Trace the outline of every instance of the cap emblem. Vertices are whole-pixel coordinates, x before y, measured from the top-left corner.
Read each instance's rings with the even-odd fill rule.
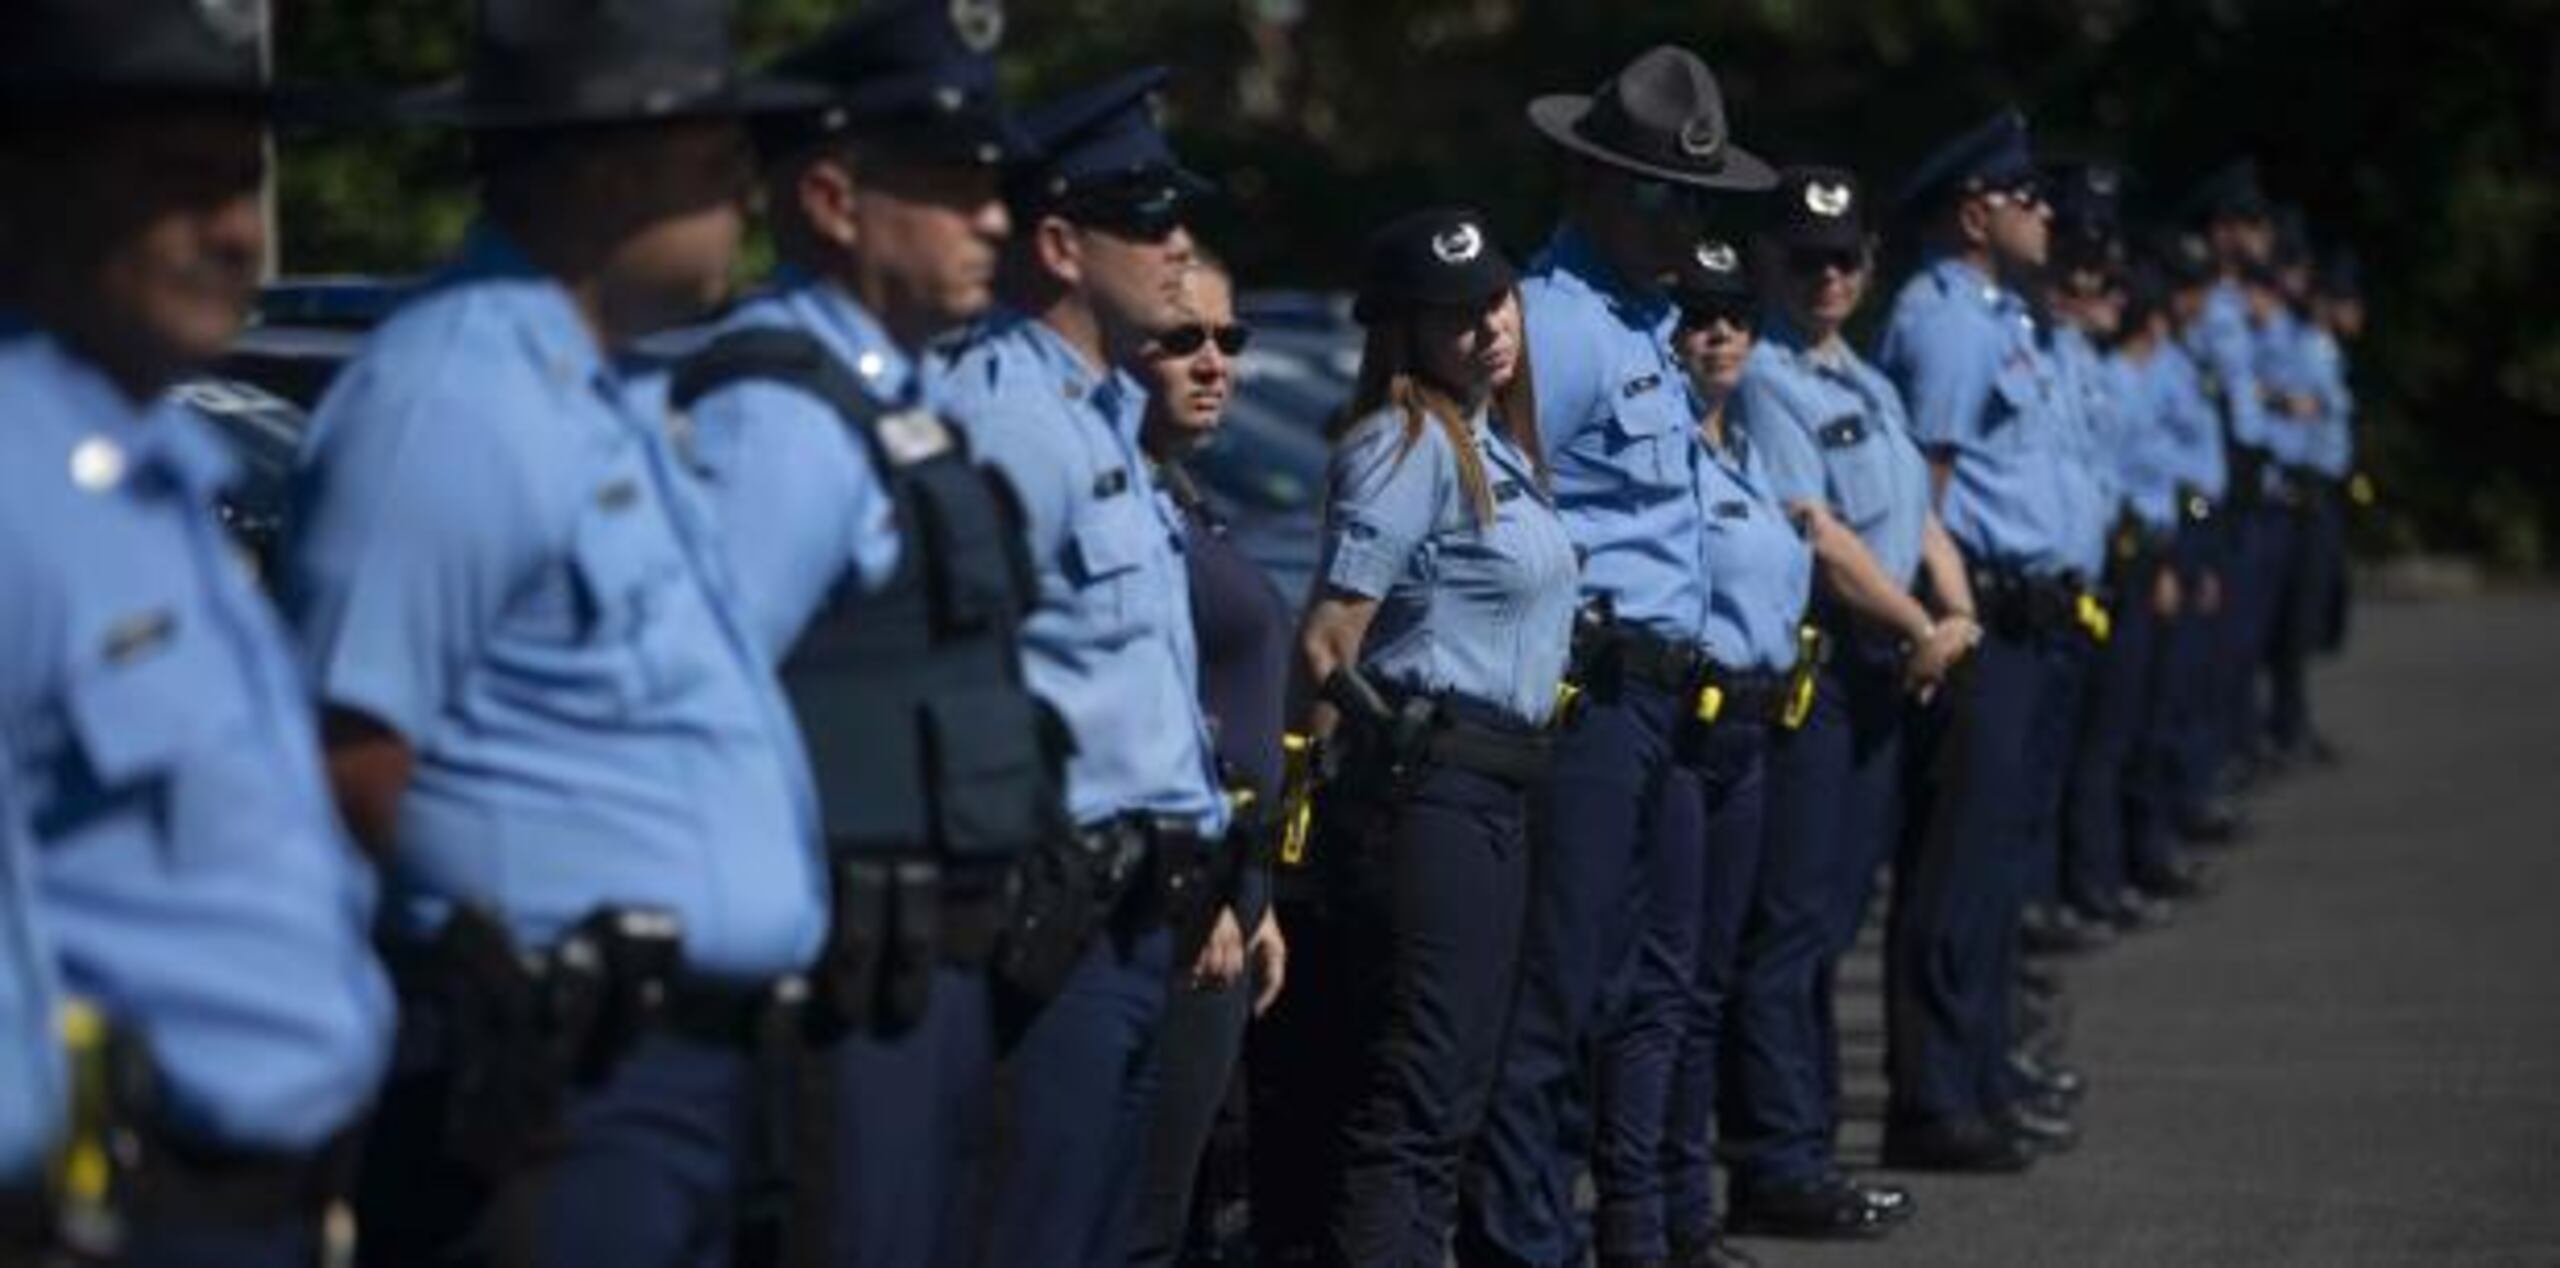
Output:
[[[1705,159],[1713,157],[1721,148],[1724,140],[1718,123],[1713,118],[1699,117],[1684,122],[1678,132],[1676,140],[1682,153],[1692,158]]]
[[[1434,255],[1441,263],[1454,266],[1468,263],[1480,257],[1485,246],[1481,230],[1473,223],[1463,223],[1451,230],[1433,235],[1430,246]]]
[[[234,44],[245,44],[257,39],[265,23],[266,15],[265,0],[197,0],[197,8],[205,23],[224,41]]]
[[[1729,273],[1735,271],[1740,263],[1738,253],[1730,244],[1718,241],[1701,242],[1695,252],[1696,261],[1703,268],[1714,273]]]
[[[1846,184],[1827,184],[1813,181],[1806,186],[1803,197],[1807,210],[1816,215],[1828,218],[1836,218],[1846,213],[1851,203],[1851,192]]]
[[[950,0],[949,14],[955,31],[963,46],[973,53],[984,54],[992,52],[1002,39],[1005,26],[1005,14],[1001,0]]]

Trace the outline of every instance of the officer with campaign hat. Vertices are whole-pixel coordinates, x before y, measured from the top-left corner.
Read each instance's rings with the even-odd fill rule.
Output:
[[[812,104],[814,91],[739,77],[730,66],[726,6],[674,0],[484,0],[465,81],[411,97],[405,115],[471,130],[484,212],[461,257],[377,330],[315,412],[285,542],[283,592],[326,715],[332,771],[344,817],[387,868],[384,938],[404,1002],[401,1054],[369,1137],[359,1203],[366,1263],[450,1262],[456,1256],[563,1265],[675,1263],[728,1243],[748,1160],[770,1150],[758,1072],[795,1017],[828,914],[809,773],[767,653],[736,603],[697,483],[651,398],[613,360],[640,337],[697,317],[723,296],[740,238],[749,165],[740,116]]]
[[[1925,263],[1897,296],[1876,360],[1902,390],[1916,438],[1929,461],[1940,516],[1965,558],[1985,635],[1973,651],[1970,671],[1918,719],[1919,768],[1934,775],[1915,784],[1895,886],[1901,914],[1887,950],[1894,963],[1888,1008],[1893,1070],[1884,1157],[1889,1165],[1921,1169],[2018,1170],[2033,1162],[2032,1147],[2068,1144],[2074,1128],[2010,1069],[2010,991],[2017,977],[2018,916],[2030,874],[2029,742],[2056,647],[2080,635],[2074,620],[2078,589],[2070,576],[2080,524],[2059,495],[2075,423],[2020,288],[2046,263],[2050,227],[2023,115],[2006,109],[1933,151],[1905,184],[1897,202],[1921,239]]]
[[[1769,473],[1777,497],[1807,521],[1817,569],[1810,618],[1826,642],[1809,711],[1796,729],[1777,736],[1770,759],[1767,842],[1743,945],[1733,1023],[1735,1042],[1726,1146],[1733,1165],[1731,1226],[1738,1232],[1789,1237],[1862,1237],[1883,1234],[1913,1209],[1904,1191],[1844,1175],[1833,1150],[1840,1118],[1833,982],[1864,921],[1900,806],[1903,735],[1911,697],[1937,692],[1980,637],[1962,559],[1932,510],[1928,471],[1895,386],[1853,350],[1843,332],[1866,296],[1875,260],[1869,190],[1851,171],[1804,166],[1785,170],[1758,244],[1764,329],[1735,395],[1734,414]]]
[[[749,627],[779,665],[812,761],[832,879],[832,932],[812,982],[823,1075],[800,1086],[829,1089],[805,1114],[835,1113],[834,1157],[798,1167],[787,1224],[799,1261],[927,1267],[963,1253],[969,1160],[984,1152],[996,1043],[990,972],[1013,862],[1037,843],[1064,833],[1055,728],[1023,682],[1017,632],[1034,599],[1022,581],[1011,501],[938,405],[920,361],[930,340],[975,318],[991,303],[998,254],[1009,229],[1000,173],[1025,147],[994,93],[1000,5],[894,0],[870,6],[780,57],[773,69],[827,90],[824,103],[754,125],[781,265],[778,281],[716,322],[673,376],[671,396],[714,506]]]
[[[86,1109],[71,1148],[114,1169],[60,1195],[109,1219],[80,1221],[78,1251],[128,1263],[308,1264],[318,1258],[326,1209],[342,1193],[348,1145],[390,1050],[391,994],[367,942],[374,890],[331,811],[312,718],[281,627],[237,561],[214,503],[236,469],[220,439],[164,391],[220,356],[251,308],[267,244],[259,203],[268,123],[297,112],[261,73],[262,5],[162,0],[111,5],[27,0],[0,17],[0,397],[10,421],[0,438],[0,738],[0,1188],[27,1184],[32,1152],[62,1116],[52,985],[104,1022],[105,1122]],[[13,1223],[35,1221],[21,1195]]]
[[[1528,105],[1529,119],[1567,161],[1567,209],[1543,250],[1532,259],[1521,288],[1540,433],[1559,508],[1584,560],[1583,589],[1596,658],[1583,667],[1589,690],[1559,743],[1553,791],[1555,839],[1539,851],[1524,952],[1524,980],[1496,1094],[1467,1187],[1461,1255],[1470,1262],[1558,1265],[1579,1257],[1573,1189],[1583,1146],[1573,1129],[1588,1039],[1622,999],[1625,973],[1642,913],[1644,862],[1671,824],[1695,820],[1695,785],[1678,774],[1675,747],[1708,655],[1699,642],[1710,602],[1702,483],[1708,461],[1684,376],[1668,348],[1677,312],[1659,281],[1693,253],[1717,204],[1768,191],[1775,172],[1732,138],[1722,91],[1709,67],[1689,50],[1663,45],[1639,55],[1590,92],[1544,95]]]
[[[1151,103],[1166,74],[1155,68],[1124,75],[1026,111],[1021,122],[1041,155],[1012,175],[1008,196],[1014,231],[998,308],[949,359],[941,400],[1008,481],[1021,508],[1038,598],[1022,628],[1028,684],[1062,716],[1071,745],[1066,792],[1071,828],[1030,865],[1004,969],[1023,1004],[1049,995],[1008,1053],[1015,1071],[986,1226],[988,1263],[1118,1264],[1125,1258],[1156,1075],[1152,1057],[1178,945],[1199,945],[1191,926],[1214,918],[1228,815],[1197,694],[1197,654],[1182,552],[1183,519],[1157,485],[1138,444],[1145,392],[1121,366],[1155,333],[1179,324],[1191,246],[1184,219],[1209,184],[1182,166],[1155,122]]]

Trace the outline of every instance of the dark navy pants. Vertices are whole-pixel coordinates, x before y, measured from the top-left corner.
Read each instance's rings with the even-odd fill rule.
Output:
[[[122,1248],[112,1262],[116,1268],[309,1268],[324,1261],[317,1218],[286,1223],[227,1226],[205,1221],[137,1221],[128,1228]],[[7,1257],[9,1247],[0,1244],[0,1263],[20,1263]],[[31,1264],[56,1262],[48,1259],[25,1261]]]
[[[2070,777],[2076,767],[2090,681],[2095,669],[2097,649],[2083,632],[2076,628],[2043,639],[2046,677],[2038,692],[2038,703],[2026,753],[2029,779],[2026,834],[2032,869],[2028,898],[2048,903],[2061,900],[2067,794]]]
[[[925,1014],[907,1033],[891,1038],[864,1037],[845,1041],[825,1057],[833,1066],[837,1145],[830,1262],[848,1268],[931,1268],[963,1261],[971,1233],[977,1182],[988,1161],[991,1104],[995,1093],[995,1003],[987,974],[946,967],[938,971]]]
[[[1337,1138],[1325,1261],[1354,1268],[1443,1268],[1456,1215],[1459,1170],[1491,1100],[1516,987],[1531,865],[1526,795],[1513,785],[1473,772],[1442,767],[1423,772],[1410,789],[1357,807],[1329,807],[1321,850],[1342,881],[1340,935],[1348,940],[1346,989],[1326,1006],[1349,1024],[1336,1033],[1360,1053]]]
[[[2266,703],[2260,692],[2260,676],[2274,641],[2285,597],[2286,576],[2296,537],[2294,514],[2287,508],[2269,505],[2242,510],[2225,594],[2229,609],[2225,630],[2228,641],[2223,648],[2225,756],[2243,759],[2263,747],[2268,737]]]
[[[2179,616],[2165,632],[2160,666],[2162,717],[2156,718],[2157,760],[2164,764],[2172,822],[2191,821],[2214,796],[2216,776],[2224,762],[2223,647],[2230,618],[2229,537],[2220,521],[2183,524],[2175,544],[2175,557],[2186,599]],[[2221,591],[2221,605],[2209,609],[2204,602],[2209,590]]]
[[[361,1263],[369,1268],[442,1268],[499,1263],[565,1268],[607,1264],[654,1268],[716,1268],[729,1262],[750,1120],[764,1108],[753,1062],[740,1051],[655,1032],[642,1038],[600,1084],[571,1093],[555,1144],[529,1167],[495,1181],[448,1151],[451,1070],[439,1057],[404,1065],[387,1086],[370,1129],[357,1191]],[[404,1045],[436,1022],[415,1007],[404,1021]]]
[[[2154,582],[2165,561],[2148,552],[2124,570],[2125,579],[2113,611],[2112,637],[2095,658],[2069,790],[2062,897],[2082,909],[2111,909],[2128,880],[2133,852],[2157,849],[2167,830],[2160,811],[2162,772],[2148,738],[2154,727],[2165,627],[2154,604]]]
[[[1027,1018],[1007,1021],[1001,1032],[1021,1036],[1004,1051],[993,1208],[980,1264],[1039,1264],[1070,1268],[1121,1268],[1135,1216],[1146,1135],[1158,1088],[1157,1037],[1172,971],[1174,934],[1150,914],[1156,905],[1132,894],[1112,927],[1096,937],[1056,998]]]
[[[2334,578],[2324,553],[2330,548],[2323,504],[2313,502],[2291,514],[2290,548],[2282,564],[2280,590],[2268,645],[2267,665],[2270,682],[2269,737],[2279,751],[2293,751],[2312,738],[2308,677],[2309,663],[2314,650],[2324,638]]]
[[[1687,1026],[1677,1055],[1667,1129],[1660,1143],[1663,1174],[1662,1225],[1674,1243],[1696,1241],[1715,1226],[1712,1137],[1725,1097],[1722,1078],[1739,1020],[1734,1007],[1742,942],[1766,847],[1766,764],[1770,731],[1764,723],[1720,723],[1697,737],[1696,774],[1702,797],[1706,850],[1701,911]]]
[[[1911,1124],[1979,1120],[2003,1108],[2009,1098],[2010,995],[2015,980],[2018,917],[2028,874],[2028,738],[2036,723],[2040,692],[2052,673],[2045,650],[2033,639],[1995,631],[1985,637],[1935,700],[1914,718],[1910,815],[1899,854],[1888,938],[1888,1056],[1892,1118]]]
[[[1590,701],[1559,739],[1522,953],[1519,1003],[1500,1070],[1500,1082],[1466,1181],[1460,1259],[1468,1265],[1558,1265],[1579,1263],[1585,1238],[1575,1218],[1574,1189],[1585,1143],[1568,1130],[1577,1100],[1588,1096],[1584,1076],[1589,1038],[1620,1008],[1627,966],[1648,906],[1643,870],[1673,822],[1694,822],[1694,811],[1678,811],[1679,799],[1695,797],[1694,784],[1678,777],[1677,743],[1690,703],[1667,692],[1631,684],[1619,699]]]
[[[1832,1171],[1839,1080],[1833,990],[1838,964],[1855,942],[1884,860],[1891,854],[1901,799],[1902,739],[1907,708],[1895,665],[1843,641],[1823,669],[1819,692],[1803,728],[1776,737],[1769,760],[1764,856],[1742,947],[1732,1025],[1733,1080],[1728,1138],[1738,1190],[1809,1184]]]
[[[1271,1009],[1247,1030],[1248,1142],[1255,1263],[1276,1266],[1320,1263],[1335,1154],[1333,1130],[1343,1117],[1361,1061],[1344,1036],[1341,1022],[1352,979],[1352,950],[1342,906],[1318,880],[1316,866],[1281,876],[1275,901],[1289,941],[1288,986]]]
[[[1158,1063],[1163,1078],[1148,1136],[1138,1209],[1128,1262],[1131,1268],[1171,1268],[1183,1253],[1194,1207],[1195,1184],[1243,1050],[1255,988],[1249,975],[1221,989],[1200,989],[1189,983],[1188,962],[1178,955],[1176,976],[1159,1041]]]

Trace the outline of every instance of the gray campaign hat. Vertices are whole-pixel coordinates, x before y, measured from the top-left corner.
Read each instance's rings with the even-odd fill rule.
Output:
[[[480,0],[468,71],[464,79],[407,95],[393,109],[404,120],[484,130],[524,129],[665,119],[743,116],[823,106],[828,94],[812,85],[740,75],[733,60],[726,0]]]
[[[9,0],[0,6],[0,111],[15,113],[81,113],[157,104],[180,108],[228,110],[260,115],[307,113],[325,101],[307,90],[279,89],[269,83],[262,67],[261,36],[268,19],[266,0]]]
[[[1763,193],[1776,185],[1776,175],[1767,163],[1731,141],[1721,90],[1711,70],[1694,52],[1665,44],[1642,54],[1588,95],[1560,94],[1538,97],[1527,107],[1531,123],[1558,145],[1638,175],[1700,189]]]

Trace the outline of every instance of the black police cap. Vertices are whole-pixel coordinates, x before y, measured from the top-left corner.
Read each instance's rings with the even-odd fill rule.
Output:
[[[825,95],[813,86],[740,75],[733,60],[727,0],[480,0],[466,78],[408,95],[395,112],[407,120],[485,130],[507,130],[706,117],[739,117],[819,106]]]
[[[0,113],[80,113],[153,104],[263,114],[302,114],[322,101],[307,90],[280,90],[270,85],[262,67],[261,42],[268,15],[266,0],[8,0],[0,6]]]
[[[1818,166],[1791,166],[1781,171],[1778,186],[1764,214],[1764,235],[1782,247],[1861,252],[1868,243],[1864,189],[1854,174],[1843,169]]]
[[[1030,142],[998,100],[995,52],[1005,28],[1002,0],[877,0],[777,60],[768,69],[775,75],[823,89],[827,99],[812,110],[773,115],[756,126],[758,144],[771,157],[836,135],[874,140],[902,153],[991,165],[1030,157]]]
[[[2211,248],[2201,237],[2192,232],[2170,229],[2158,232],[2151,242],[2147,257],[2157,264],[2164,276],[2173,287],[2181,289],[2212,285],[2219,276],[2219,267]]]
[[[2011,106],[1940,144],[1914,170],[1897,193],[1895,207],[1905,217],[1922,217],[1966,193],[2034,182],[2037,175],[2028,124],[2024,113]]]
[[[1518,279],[1515,268],[1496,243],[1482,215],[1470,209],[1450,207],[1419,211],[1396,219],[1373,234],[1368,243],[1353,317],[1363,325],[1374,325],[1428,307],[1477,305],[1515,287]]]
[[[1020,176],[1019,187],[1033,202],[1056,203],[1099,187],[1164,187],[1184,196],[1201,196],[1215,189],[1211,183],[1182,166],[1156,120],[1155,99],[1170,75],[1160,66],[1136,70],[1062,96],[1023,112],[1021,126],[1039,155]]]
[[[1720,240],[1708,240],[1698,243],[1667,279],[1665,289],[1674,304],[1685,312],[1739,306],[1747,307],[1755,301],[1755,292],[1743,254],[1735,244]]]
[[[2227,163],[2202,179],[2181,203],[2181,219],[2197,226],[2228,220],[2259,220],[2269,216],[2269,202],[2254,158],[2243,157]]]

